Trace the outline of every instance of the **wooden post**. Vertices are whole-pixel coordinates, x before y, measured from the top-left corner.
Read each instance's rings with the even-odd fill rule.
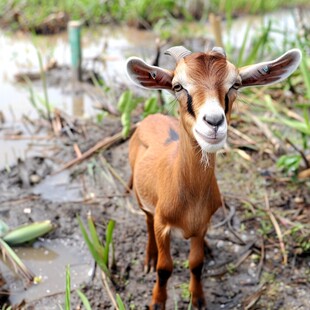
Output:
[[[71,52],[71,59],[72,73],[73,81],[81,81],[81,61],[82,57],[81,42],[81,30],[82,22],[80,21],[70,21],[68,24],[68,30],[69,40]]]
[[[211,25],[211,28],[213,32],[215,38],[215,42],[216,46],[223,47],[222,36],[221,23],[221,19],[219,16],[215,16],[212,12],[209,16],[209,20]]]

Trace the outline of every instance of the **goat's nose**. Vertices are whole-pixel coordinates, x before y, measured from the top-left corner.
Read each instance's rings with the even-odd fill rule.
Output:
[[[218,127],[223,124],[224,120],[224,115],[220,114],[221,115],[206,115],[203,117],[203,121],[207,123],[210,126],[214,127]]]

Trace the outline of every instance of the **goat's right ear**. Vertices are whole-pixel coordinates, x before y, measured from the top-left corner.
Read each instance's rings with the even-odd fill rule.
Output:
[[[131,80],[136,84],[142,87],[149,89],[158,89],[156,90],[163,89],[170,90],[171,92],[172,87],[172,83],[173,73],[170,71],[159,67],[147,65],[142,59],[134,57],[130,57],[127,62],[127,72]]]

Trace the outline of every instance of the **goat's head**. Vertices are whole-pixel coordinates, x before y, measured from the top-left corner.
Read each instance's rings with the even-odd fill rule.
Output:
[[[192,53],[180,45],[169,49],[166,54],[173,56],[177,62],[174,72],[162,68],[149,65],[139,58],[130,58],[127,63],[127,71],[132,80],[140,86],[150,89],[165,89],[175,94],[180,106],[180,119],[185,129],[191,138],[196,141],[204,152],[214,152],[223,147],[227,136],[227,125],[229,121],[233,103],[237,96],[238,89],[245,87],[272,84],[283,80],[296,70],[301,60],[301,52],[297,49],[290,50],[276,60],[252,65],[238,69],[226,59],[225,51],[217,46],[207,53]]]

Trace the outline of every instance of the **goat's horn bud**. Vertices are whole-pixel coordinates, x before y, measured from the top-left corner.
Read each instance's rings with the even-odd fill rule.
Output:
[[[226,54],[225,50],[221,47],[213,47],[212,50],[212,52],[215,52],[220,54],[226,58]]]
[[[185,47],[181,46],[170,47],[164,54],[167,55],[169,55],[173,57],[176,61],[177,62],[181,59],[191,54],[192,52],[186,49]]]

